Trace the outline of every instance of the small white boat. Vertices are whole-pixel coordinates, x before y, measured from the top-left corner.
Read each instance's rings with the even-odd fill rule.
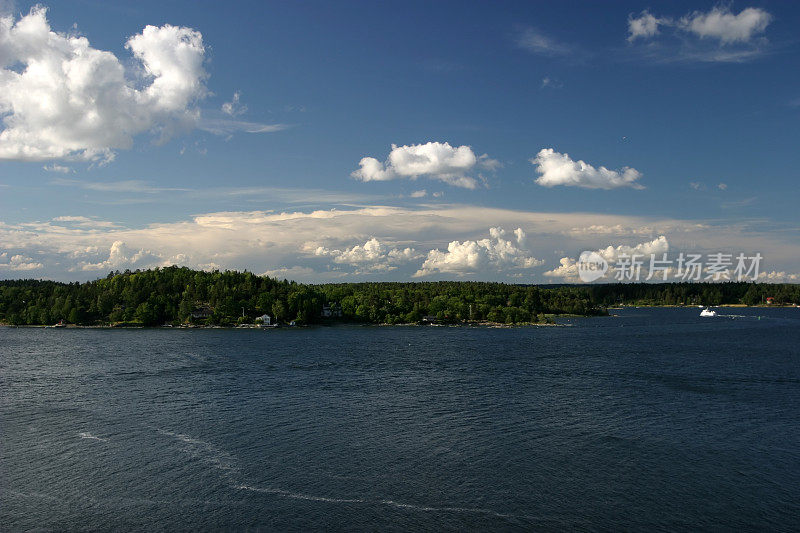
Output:
[[[701,311],[700,316],[703,317],[713,317],[717,316],[717,312],[709,309],[710,308],[706,308]]]

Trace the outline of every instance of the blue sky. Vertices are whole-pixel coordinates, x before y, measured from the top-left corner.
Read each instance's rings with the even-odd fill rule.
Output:
[[[800,265],[796,178],[800,90],[796,30],[800,9],[786,2],[554,3],[508,2],[497,3],[267,2],[139,2],[129,5],[84,1],[62,1],[39,8],[28,2],[0,2],[7,30],[0,34],[0,118],[0,278],[94,279],[110,270],[182,264],[198,268],[234,268],[309,281],[364,279],[493,279],[524,282],[574,281],[573,260],[583,250],[629,250],[763,253],[766,279],[797,282]]]

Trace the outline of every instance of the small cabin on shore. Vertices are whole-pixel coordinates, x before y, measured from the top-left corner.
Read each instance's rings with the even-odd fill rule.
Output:
[[[333,304],[331,305],[324,305],[321,312],[321,318],[341,318],[343,315],[341,306],[338,304]]]
[[[255,319],[257,323],[261,323],[262,325],[267,326],[272,325],[272,319],[270,315],[266,314],[260,316]]]

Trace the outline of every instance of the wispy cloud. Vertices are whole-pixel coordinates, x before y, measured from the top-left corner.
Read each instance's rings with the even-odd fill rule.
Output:
[[[731,201],[723,202],[720,204],[722,208],[728,209],[748,206],[753,204],[758,200],[758,196],[754,196],[746,198],[736,201]]]
[[[57,178],[50,181],[50,184],[59,186],[76,187],[83,189],[95,191],[119,193],[138,193],[153,194],[171,191],[188,191],[191,189],[168,187],[162,187],[154,186],[147,182],[142,180],[128,180],[108,182],[93,182],[73,179]]]
[[[237,120],[222,118],[213,118],[203,117],[198,122],[198,128],[213,134],[224,136],[233,134],[238,132],[251,133],[270,133],[284,130],[291,127],[291,125],[283,124],[270,124]]]
[[[54,172],[68,174],[74,171],[69,167],[61,165],[55,163],[51,163],[53,164],[43,166],[43,170],[50,172]]]
[[[542,80],[541,85],[542,90],[546,88],[557,89],[563,87],[563,83],[561,80],[549,76],[545,76]]]
[[[569,56],[577,53],[580,50],[574,45],[563,43],[547,35],[543,32],[537,29],[531,28],[526,28],[518,34],[515,41],[518,47],[534,54],[548,56]]]
[[[191,191],[189,195],[195,198],[218,198],[222,197],[239,198],[243,197],[257,201],[269,200],[288,204],[305,205],[315,204],[320,205],[362,205],[369,202],[379,201],[387,198],[377,195],[308,188],[256,187],[224,187]]]
[[[68,215],[66,216],[59,216],[52,219],[52,222],[59,223],[66,223],[71,226],[77,227],[96,228],[114,228],[119,226],[111,221],[100,220],[94,217],[78,216]]]
[[[371,194],[324,190],[325,189],[255,186],[194,188],[176,187],[164,187],[142,180],[126,180],[102,182],[62,178],[56,178],[48,182],[52,185],[77,188],[102,193],[114,193],[116,202],[125,203],[139,203],[143,201],[138,195],[150,197],[155,201],[167,201],[163,193],[171,193],[170,202],[183,197],[186,201],[217,199],[244,199],[254,202],[270,201],[287,204],[304,205],[347,205],[354,206],[388,199],[384,196]],[[121,198],[117,196],[124,193],[135,194],[137,198]]]

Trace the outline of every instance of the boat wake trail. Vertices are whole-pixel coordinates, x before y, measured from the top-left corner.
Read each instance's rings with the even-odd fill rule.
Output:
[[[235,460],[230,454],[210,443],[184,434],[155,428],[158,433],[171,437],[177,441],[183,451],[192,457],[197,459],[222,472],[226,477],[230,478],[239,472],[239,468],[235,464]]]
[[[103,438],[90,434],[92,433],[86,432],[82,432],[78,433],[78,435],[81,439],[85,439],[94,440],[102,442],[106,442],[109,440],[104,438]]]
[[[422,505],[399,502],[391,499],[341,498],[309,494],[291,491],[275,487],[258,487],[238,481],[239,468],[235,464],[235,460],[231,455],[208,442],[183,434],[155,428],[160,434],[169,436],[178,441],[187,454],[220,470],[233,489],[258,493],[274,495],[278,497],[315,502],[336,504],[365,505],[380,505],[412,511],[423,512],[461,513],[481,514],[505,519],[512,518],[525,518],[516,515],[500,513],[490,509],[452,506],[440,506]]]
[[[463,507],[418,505],[399,502],[386,499],[375,499],[375,500],[359,498],[337,498],[318,496],[292,492],[276,488],[265,488],[255,487],[248,485],[235,485],[235,489],[275,495],[288,498],[310,501],[315,501],[328,503],[351,504],[368,504],[383,505],[400,509],[404,509],[423,512],[440,512],[481,514],[503,518],[519,518],[514,515],[499,513],[490,509]]]
[[[311,501],[316,501],[332,503],[367,503],[367,500],[361,499],[345,499],[317,496],[299,493],[295,493],[281,489],[273,488],[260,488],[247,485],[238,485],[233,487],[239,490],[246,490],[260,493],[273,494],[289,498]]]
[[[490,509],[461,507],[447,507],[425,506],[402,503],[389,500],[380,500],[379,503],[390,506],[403,509],[408,509],[426,512],[441,512],[464,513],[484,514],[502,518],[516,518],[516,515],[499,513]]]

